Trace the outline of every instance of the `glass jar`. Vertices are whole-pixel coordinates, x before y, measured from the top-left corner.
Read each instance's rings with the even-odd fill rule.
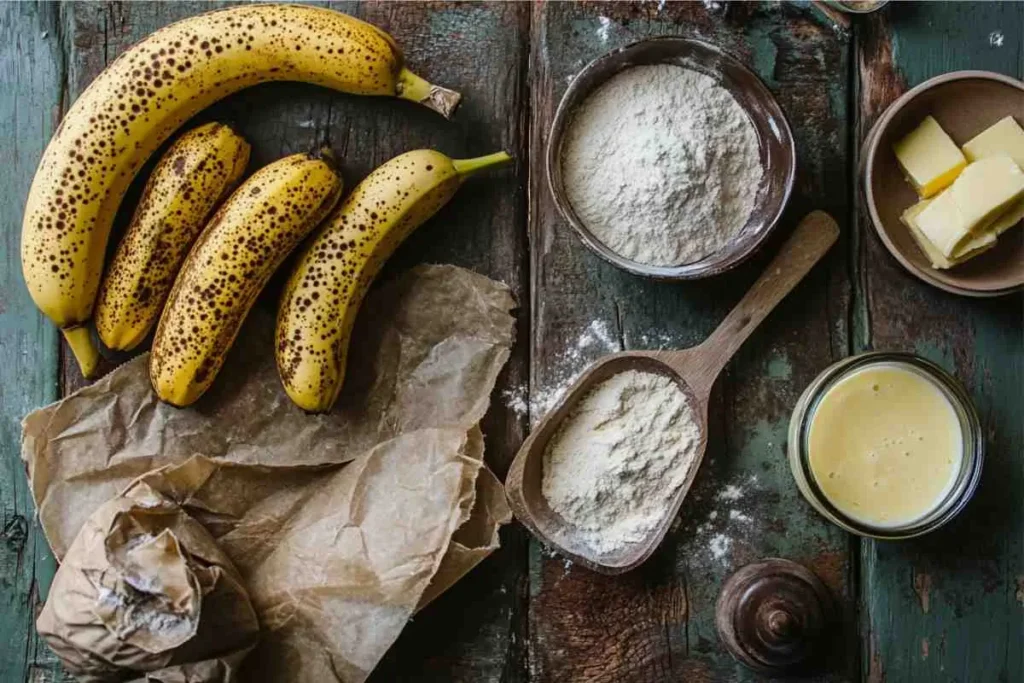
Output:
[[[890,0],[869,0],[866,2],[859,2],[856,0],[825,0],[825,4],[842,12],[852,14],[868,14],[882,9]]]
[[[979,418],[968,394],[958,381],[936,364],[912,354],[896,352],[869,352],[844,359],[828,367],[807,387],[798,401],[791,419],[788,436],[788,454],[792,473],[802,494],[815,509],[833,523],[850,532],[862,536],[886,540],[911,538],[933,531],[953,518],[963,509],[974,493],[979,481],[984,457],[984,441]],[[959,421],[963,444],[959,468],[952,485],[931,511],[910,523],[897,526],[875,526],[852,518],[830,502],[818,484],[810,462],[809,434],[815,412],[826,394],[840,381],[863,369],[876,366],[896,367],[918,373],[940,390],[952,407]]]

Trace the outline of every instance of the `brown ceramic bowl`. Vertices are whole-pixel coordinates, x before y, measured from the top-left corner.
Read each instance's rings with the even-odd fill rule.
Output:
[[[738,61],[715,46],[701,41],[672,37],[660,37],[645,40],[616,49],[591,62],[576,76],[561,100],[549,134],[546,163],[549,186],[559,211],[572,226],[584,244],[610,263],[635,274],[665,280],[688,280],[709,277],[733,268],[753,254],[763,243],[778,223],[792,191],[796,168],[795,149],[791,131],[783,111],[768,88],[755,74]],[[677,64],[710,76],[733,96],[746,113],[755,128],[758,137],[763,174],[754,209],[744,228],[725,248],[696,262],[675,266],[657,266],[638,263],[617,254],[597,239],[575,213],[564,189],[561,170],[563,136],[576,108],[591,92],[617,73],[633,66],[659,63]]]
[[[902,172],[893,151],[893,144],[917,126],[927,115],[932,115],[957,144],[961,145],[1005,116],[1013,115],[1019,123],[1024,123],[1024,83],[1008,76],[984,71],[958,71],[935,77],[915,87],[896,100],[883,114],[865,139],[861,172],[866,203],[874,226],[883,244],[906,269],[925,282],[952,293],[977,297],[999,296],[1024,288],[1024,231],[1019,225],[1004,233],[993,248],[971,260],[947,270],[934,269],[920,250],[909,231],[899,219],[903,211],[918,201],[917,194]]]

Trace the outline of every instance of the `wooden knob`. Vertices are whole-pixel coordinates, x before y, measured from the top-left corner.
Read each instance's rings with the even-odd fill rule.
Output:
[[[803,566],[788,560],[772,558],[742,567],[726,581],[719,595],[716,608],[716,625],[721,639],[729,651],[738,661],[759,672],[767,674],[786,674],[807,668],[821,650],[834,616],[834,603],[829,591],[815,575]]]

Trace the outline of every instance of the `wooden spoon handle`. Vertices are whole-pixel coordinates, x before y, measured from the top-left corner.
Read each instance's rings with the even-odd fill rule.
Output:
[[[823,211],[814,211],[803,219],[763,273],[742,299],[717,328],[698,348],[703,361],[692,379],[692,385],[695,390],[706,395],[724,366],[752,332],[775,307],[814,266],[836,241],[840,230],[831,216]]]

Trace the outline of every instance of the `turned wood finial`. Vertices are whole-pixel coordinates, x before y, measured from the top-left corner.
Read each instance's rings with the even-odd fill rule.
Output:
[[[804,668],[819,654],[833,620],[834,604],[829,591],[815,575],[803,566],[788,560],[772,558],[742,567],[726,581],[719,595],[716,608],[716,625],[721,639],[732,655],[740,662],[757,671],[768,674],[790,673]]]

